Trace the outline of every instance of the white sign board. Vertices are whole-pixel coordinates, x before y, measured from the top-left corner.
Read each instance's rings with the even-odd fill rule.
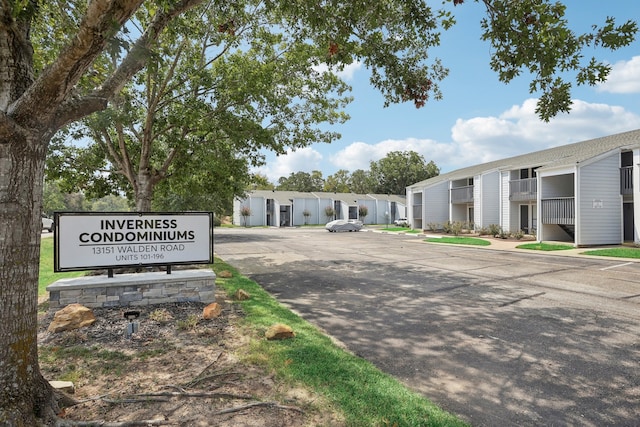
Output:
[[[213,263],[213,247],[212,243],[213,215],[209,212],[169,213],[70,213],[63,212],[55,214],[54,255],[54,272],[153,265]]]

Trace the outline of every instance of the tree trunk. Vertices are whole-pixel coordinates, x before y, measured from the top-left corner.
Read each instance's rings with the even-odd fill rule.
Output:
[[[139,212],[151,212],[152,206],[151,206],[155,181],[152,176],[144,171],[140,171],[136,177],[136,181],[134,186],[135,192],[136,210]]]
[[[0,139],[0,263],[1,267],[0,278],[0,424],[11,426],[36,426],[36,420],[49,422],[58,410],[52,389],[42,376],[39,369],[37,349],[37,316],[42,197],[45,158],[47,143],[28,136],[26,141],[20,138]]]

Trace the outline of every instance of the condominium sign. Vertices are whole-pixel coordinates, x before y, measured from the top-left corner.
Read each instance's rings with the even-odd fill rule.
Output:
[[[167,213],[72,213],[62,212],[55,214],[54,255],[54,268],[55,272],[141,266],[209,263],[213,263],[213,246],[212,241],[213,215],[209,212]]]

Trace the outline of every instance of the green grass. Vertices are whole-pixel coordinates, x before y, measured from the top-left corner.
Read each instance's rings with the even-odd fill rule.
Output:
[[[582,254],[589,255],[626,258],[640,258],[640,249],[627,247],[620,248],[613,248],[593,250],[582,252]]]
[[[488,246],[492,243],[487,240],[478,238],[470,237],[453,237],[442,237],[430,238],[424,240],[427,242],[436,243],[458,244],[463,245]]]
[[[540,243],[531,243],[519,245],[516,247],[519,249],[540,250],[541,251],[552,251],[565,250],[574,249],[573,245],[559,244],[553,244],[538,242]]]
[[[240,302],[246,315],[243,321],[247,327],[258,332],[258,337],[262,337],[267,328],[276,323],[286,323],[294,329],[296,338],[274,342],[259,338],[252,340],[250,352],[245,357],[255,363],[259,362],[282,378],[293,383],[303,384],[315,390],[327,398],[329,404],[340,409],[347,425],[355,427],[384,426],[462,426],[466,424],[452,415],[442,410],[418,394],[409,390],[394,378],[380,371],[370,363],[339,348],[316,328],[280,304],[256,283],[242,276],[232,267],[216,258],[213,269],[217,272],[227,270],[233,272],[233,278],[217,279],[217,284],[231,296],[240,288],[252,295],[250,299]]]
[[[46,294],[46,286],[60,279],[64,278],[84,276],[85,272],[72,272],[54,273],[53,238],[41,238],[40,259],[39,280],[38,291],[38,295],[42,296]]]
[[[421,231],[415,229],[411,229],[406,227],[397,227],[389,226],[391,227],[386,227],[381,229],[382,231],[395,232],[418,233]]]

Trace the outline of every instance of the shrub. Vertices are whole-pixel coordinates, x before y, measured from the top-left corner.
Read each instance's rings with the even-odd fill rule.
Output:
[[[251,217],[251,209],[247,206],[242,206],[240,209],[240,215],[242,216],[243,220],[243,224],[246,228],[247,223],[247,219],[250,215]]]
[[[360,218],[365,218],[368,214],[368,207],[364,205],[360,205],[358,208],[358,214]]]
[[[511,233],[506,231],[504,231],[501,227],[499,228],[498,237],[502,239],[506,239],[510,237]]]
[[[325,215],[327,218],[327,220],[329,220],[333,219],[335,215],[335,211],[333,207],[331,206],[326,206],[324,210]]]
[[[428,230],[434,232],[437,230],[438,230],[438,224],[436,223],[431,222],[427,224],[427,226]]]
[[[502,233],[502,229],[499,225],[495,224],[490,224],[488,228],[489,231],[488,235],[495,237]]]
[[[452,230],[452,225],[450,221],[445,221],[447,222],[443,223],[443,228],[442,226],[443,231],[447,234],[451,234]]]
[[[524,236],[525,234],[523,230],[520,229],[513,233],[512,232],[513,238],[514,236],[517,240],[521,240]]]
[[[460,221],[456,221],[451,224],[451,233],[455,236],[459,236],[462,231],[464,227],[464,223]]]

